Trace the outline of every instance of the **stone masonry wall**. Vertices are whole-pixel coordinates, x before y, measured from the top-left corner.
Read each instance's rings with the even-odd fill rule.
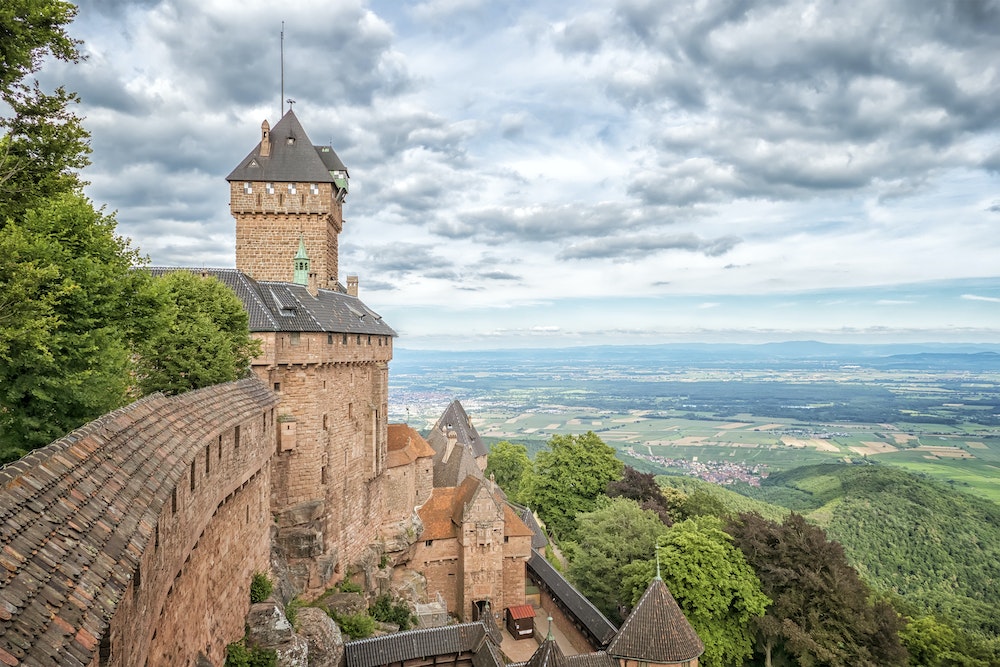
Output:
[[[335,287],[338,275],[338,235],[343,226],[342,203],[336,200],[334,186],[329,183],[271,183],[271,189],[265,182],[231,182],[230,186],[231,194],[230,210],[236,221],[236,266],[257,280],[291,282],[293,278],[293,258],[298,249],[298,239],[302,234],[311,263],[310,270],[318,277],[317,287],[331,289]],[[294,186],[295,193],[289,192],[289,186]],[[313,185],[319,193],[313,194]]]
[[[459,610],[458,588],[463,584],[458,559],[460,545],[455,538],[431,540],[429,546],[426,541],[418,541],[411,564],[411,568],[423,574],[426,580],[426,589],[428,598],[433,599],[437,593],[441,594],[450,613],[458,614]]]
[[[251,571],[267,567],[269,460],[274,450],[276,396],[256,379],[218,385],[172,397],[152,395],[90,423],[0,470],[0,522],[5,526],[0,543],[0,663],[10,665],[115,666],[193,665],[200,650],[219,662],[225,643],[241,637]]]
[[[308,596],[322,592],[358,566],[370,545],[375,544],[385,515],[381,477],[386,465],[388,378],[388,361],[392,355],[391,337],[318,333],[277,333],[257,336],[264,341],[264,353],[255,363],[254,369],[282,398],[278,419],[283,434],[294,432],[294,436],[281,437],[272,467],[271,505],[279,526],[278,542],[288,559],[293,584]]]

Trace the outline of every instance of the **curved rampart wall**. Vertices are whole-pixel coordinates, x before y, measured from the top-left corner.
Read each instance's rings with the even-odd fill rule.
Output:
[[[173,397],[151,396],[103,417],[0,470],[0,665],[172,666],[194,664],[200,650],[216,665],[222,662],[226,643],[242,636],[251,573],[267,569],[269,529],[269,460],[275,449],[275,394],[254,379],[219,385]]]

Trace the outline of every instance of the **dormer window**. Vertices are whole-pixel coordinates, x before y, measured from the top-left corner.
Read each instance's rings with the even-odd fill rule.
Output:
[[[273,183],[266,183],[266,193],[272,195],[274,194],[274,187]]]
[[[243,184],[243,188],[244,194],[252,194],[253,192],[252,184],[250,182],[246,182]]]
[[[318,184],[312,183],[314,184],[310,184],[310,194],[314,195],[318,195],[319,191]]]
[[[296,188],[296,184],[292,183],[289,183],[287,187],[288,189],[289,194],[295,195],[297,191]]]

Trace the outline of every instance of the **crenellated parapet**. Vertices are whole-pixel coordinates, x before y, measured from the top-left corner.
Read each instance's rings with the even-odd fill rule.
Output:
[[[162,665],[193,664],[199,651],[217,664],[222,662],[226,643],[240,637],[248,604],[247,586],[253,571],[268,569],[270,459],[275,447],[277,397],[257,379],[246,379],[172,397],[153,395],[102,417],[0,470],[0,665]]]

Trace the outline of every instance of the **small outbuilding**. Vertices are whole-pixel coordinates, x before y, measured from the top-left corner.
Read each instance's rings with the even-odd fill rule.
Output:
[[[535,612],[533,606],[528,604],[514,606],[508,607],[505,614],[506,618],[506,627],[509,633],[517,640],[526,639],[532,639],[534,632],[534,626]]]

